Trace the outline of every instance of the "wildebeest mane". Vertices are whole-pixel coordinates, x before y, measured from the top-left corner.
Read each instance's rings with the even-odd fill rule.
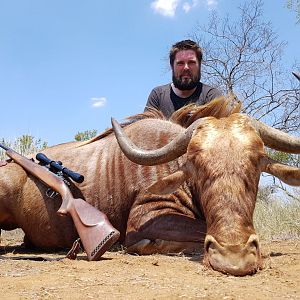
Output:
[[[235,96],[221,96],[203,105],[191,104],[183,107],[172,114],[169,120],[186,128],[192,124],[192,123],[201,118],[212,116],[219,119],[220,118],[226,117],[234,113],[237,113],[241,111],[241,102],[237,100]]]

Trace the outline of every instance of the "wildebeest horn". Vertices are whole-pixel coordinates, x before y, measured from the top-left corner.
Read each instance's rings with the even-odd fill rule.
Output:
[[[111,121],[118,143],[120,147],[125,155],[132,161],[138,164],[145,165],[156,165],[168,162],[177,158],[182,155],[187,151],[187,147],[192,136],[194,129],[202,123],[204,122],[204,119],[199,120],[190,125],[185,131],[180,134],[173,140],[168,144],[159,149],[151,150],[146,150],[138,148],[127,136],[118,123],[113,117]]]
[[[300,75],[298,73],[292,72],[292,73],[300,82]]]
[[[271,127],[257,120],[249,118],[251,119],[251,124],[256,130],[267,147],[280,151],[289,153],[293,153],[297,154],[300,153],[300,138],[292,136],[280,130]]]

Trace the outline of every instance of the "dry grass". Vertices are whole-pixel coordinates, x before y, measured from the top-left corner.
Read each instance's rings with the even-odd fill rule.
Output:
[[[285,196],[284,200],[276,198],[267,200],[258,198],[254,215],[254,224],[257,231],[262,239],[269,241],[275,240],[296,239],[300,239],[300,201],[295,198],[293,199],[289,199]]]
[[[0,245],[3,246],[13,246],[17,244],[21,244],[23,242],[24,234],[23,230],[21,229],[14,229],[16,230],[6,231],[2,230],[1,232],[0,241]]]

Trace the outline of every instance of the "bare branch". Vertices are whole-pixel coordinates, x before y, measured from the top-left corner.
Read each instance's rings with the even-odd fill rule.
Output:
[[[291,74],[292,69],[284,68],[281,63],[283,51],[286,43],[278,40],[278,36],[273,30],[270,22],[265,21],[263,15],[263,2],[259,0],[252,0],[242,4],[239,8],[239,18],[235,20],[228,17],[220,18],[216,12],[211,13],[207,26],[199,26],[192,37],[204,48],[204,65],[202,71],[203,81],[222,89],[224,93],[234,92],[243,102],[244,112],[286,131],[298,130],[300,125],[300,108],[299,104],[300,84]],[[205,33],[204,37],[198,32]]]

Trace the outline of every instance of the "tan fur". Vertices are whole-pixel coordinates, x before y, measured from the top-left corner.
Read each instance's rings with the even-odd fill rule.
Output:
[[[84,199],[108,215],[111,222],[121,233],[120,242],[142,254],[147,253],[164,252],[166,247],[179,250],[192,249],[195,245],[204,243],[206,232],[216,240],[216,248],[221,252],[225,249],[257,249],[255,239],[249,241],[249,237],[255,234],[252,219],[261,167],[260,162],[264,155],[262,142],[245,116],[232,113],[239,109],[240,105],[232,105],[231,101],[221,98],[202,107],[187,106],[172,116],[170,120],[164,120],[162,114],[154,110],[129,118],[129,123],[124,125],[125,132],[137,146],[144,149],[157,149],[168,143],[181,133],[187,125],[198,118],[212,114],[195,132],[187,150],[187,154],[177,160],[157,166],[141,166],[131,162],[123,155],[110,129],[87,142],[76,142],[63,144],[44,150],[45,154],[55,160],[60,160],[68,167],[85,176],[84,183],[71,185],[74,197]],[[53,248],[70,247],[77,235],[70,217],[63,218],[55,214],[61,203],[61,198],[50,199],[45,196],[46,187],[42,183],[28,175],[15,163],[11,162],[0,169],[0,228],[9,228],[22,227],[29,242],[35,246],[43,248]],[[165,195],[150,194],[146,191],[147,187],[160,181],[164,184],[165,176],[170,180],[182,180],[187,174],[189,179],[171,194]],[[247,272],[251,273],[260,263],[247,265]],[[182,173],[172,176],[183,164]],[[207,255],[205,259],[208,265],[212,263]],[[204,251],[210,252],[209,241]]]
[[[175,162],[162,167],[141,167],[131,163],[121,154],[112,134],[112,130],[108,129],[101,134],[87,142],[74,142],[61,144],[50,148],[43,152],[53,159],[63,161],[66,166],[77,171],[85,176],[85,181],[81,184],[72,184],[72,191],[75,197],[83,198],[108,214],[112,222],[121,232],[121,239],[124,241],[128,214],[139,189],[174,169],[178,164]],[[77,235],[69,217],[63,218],[55,214],[61,203],[61,198],[49,199],[45,196],[46,187],[42,183],[28,175],[15,162],[10,162],[7,166],[0,168],[0,228],[9,229],[20,227],[24,230],[28,241],[33,245],[44,248],[69,247]],[[131,136],[136,139],[138,145],[156,148],[166,143],[181,131],[180,127],[165,121],[160,111],[153,109],[148,112],[128,117],[129,122],[125,127],[129,129],[138,120],[149,119],[148,123],[142,126]],[[183,203],[193,210],[193,214],[197,211],[189,201]],[[158,122],[162,122],[162,134],[160,134],[160,126]],[[189,114],[189,110],[185,109],[183,114]],[[139,136],[142,129],[144,136]],[[148,126],[149,122],[156,124]]]
[[[300,185],[300,169],[282,165],[268,158],[264,150],[264,145],[261,138],[252,126],[253,122],[249,117],[236,113],[227,115],[220,105],[219,109],[213,110],[216,116],[205,117],[194,131],[189,143],[184,160],[185,162],[178,170],[158,180],[149,187],[147,191],[161,195],[168,193],[176,193],[176,189],[185,181],[192,182],[194,191],[206,221],[207,233],[204,244],[205,254],[203,263],[219,271],[239,276],[255,273],[262,265],[260,246],[253,224],[253,217],[260,174],[264,171],[274,175],[291,185]],[[191,116],[193,107],[185,108],[186,115],[182,112],[173,117],[178,121],[189,120],[185,117]],[[153,220],[154,215],[144,215],[143,224]],[[138,204],[138,210],[141,205],[146,205],[149,200],[149,194]],[[134,221],[141,217],[139,209],[133,217]],[[153,243],[148,243],[147,248],[154,247]],[[136,230],[133,223],[130,233]],[[197,116],[201,115],[202,109],[198,114],[193,111]],[[139,163],[144,160],[139,157]],[[131,249],[135,246],[130,244]],[[225,117],[221,117],[224,112]],[[167,157],[166,152],[163,157]]]
[[[211,116],[219,119],[241,111],[241,102],[237,101],[235,97],[231,96],[221,96],[208,103],[204,105],[199,106],[192,104],[185,106],[181,109],[173,113],[169,120],[180,125],[186,128],[187,127],[197,120],[204,117]]]

